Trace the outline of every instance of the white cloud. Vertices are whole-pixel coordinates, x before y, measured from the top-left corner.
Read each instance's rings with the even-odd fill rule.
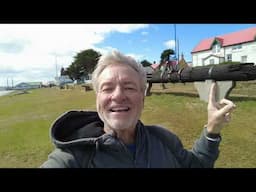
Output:
[[[147,24],[129,24],[131,25],[123,24],[112,24],[108,26],[112,26],[109,28],[113,31],[115,31],[123,33],[130,33],[139,29],[140,29],[150,26]]]
[[[148,35],[148,32],[146,31],[141,32],[142,35]]]
[[[168,48],[172,48],[171,49],[175,48],[175,40],[171,40],[164,42],[164,46]]]
[[[141,54],[137,54],[129,53],[126,55],[133,57],[136,61],[140,61],[144,60],[146,56]]]
[[[131,33],[137,30],[149,27],[145,24],[0,24],[0,86],[6,85],[6,78],[11,78],[16,79],[15,82],[22,81],[41,81],[52,80],[56,73],[56,62],[58,71],[60,70],[60,67],[66,67],[71,64],[76,53],[86,49],[92,48],[103,53],[114,48],[110,47],[98,48],[97,44],[101,43],[107,36],[114,32],[125,33]]]
[[[107,52],[111,52],[112,50],[116,50],[118,49],[110,46],[106,46],[108,47],[99,48],[95,47],[93,49],[101,53],[102,54],[106,54]]]

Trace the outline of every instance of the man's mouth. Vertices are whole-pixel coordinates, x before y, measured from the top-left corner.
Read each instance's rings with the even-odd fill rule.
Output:
[[[111,108],[110,111],[113,112],[126,112],[130,110],[130,108],[128,107],[113,107],[115,108]]]

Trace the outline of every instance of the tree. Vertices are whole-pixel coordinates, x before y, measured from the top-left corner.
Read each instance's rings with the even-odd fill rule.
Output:
[[[81,79],[83,77],[81,76],[86,76],[91,73],[92,73],[97,63],[99,58],[101,55],[100,53],[92,49],[88,49],[78,53],[74,58],[75,59],[73,63],[67,68],[67,72],[70,78],[73,80]]]
[[[61,76],[66,75],[68,75],[67,70],[66,70],[62,67],[60,72]]]
[[[81,78],[82,74],[80,72],[80,67],[78,66],[73,62],[67,69],[67,73],[69,77],[73,80],[76,80]]]
[[[163,51],[160,58],[161,59],[160,62],[162,65],[165,61],[169,61],[170,59],[170,55],[173,55],[175,53],[174,50],[171,49],[167,49]],[[166,84],[162,83],[162,88],[165,89],[166,89],[165,85]],[[161,77],[164,73],[164,71],[163,71]]]
[[[175,54],[174,50],[170,49],[167,49],[163,51],[160,58],[161,60],[160,64],[161,63],[165,61],[169,61],[170,59],[170,55],[171,55]]]
[[[142,63],[140,64],[144,65],[142,66],[145,67],[152,65],[152,63],[148,62],[150,61],[144,60],[140,62]]]

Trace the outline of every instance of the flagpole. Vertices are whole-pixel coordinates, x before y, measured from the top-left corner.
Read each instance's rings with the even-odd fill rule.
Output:
[[[175,57],[177,60],[177,47],[176,34],[176,24],[174,24],[174,31],[175,45]]]

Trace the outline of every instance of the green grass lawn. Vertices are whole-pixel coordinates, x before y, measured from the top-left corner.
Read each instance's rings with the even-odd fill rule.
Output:
[[[95,110],[95,95],[93,91],[86,92],[78,86],[75,90],[62,90],[55,88],[47,88],[31,90],[26,94],[12,94],[0,97],[0,167],[5,168],[24,168],[37,167],[47,159],[47,155],[52,151],[53,147],[49,135],[49,129],[53,121],[64,112],[70,110],[79,110],[84,109],[91,110]],[[207,119],[207,103],[200,100],[192,83],[182,84],[173,84],[169,83],[166,90],[162,90],[160,83],[153,85],[151,97],[146,97],[144,110],[141,119],[146,124],[156,124],[161,125],[169,129],[179,136],[186,148],[191,148],[194,142],[199,136]],[[232,121],[222,130],[222,141],[220,147],[220,155],[214,167],[227,168],[256,168],[256,126],[255,122],[256,106],[256,91],[254,83],[238,83],[236,87],[232,92],[230,99],[234,101],[237,107],[232,116]]]

